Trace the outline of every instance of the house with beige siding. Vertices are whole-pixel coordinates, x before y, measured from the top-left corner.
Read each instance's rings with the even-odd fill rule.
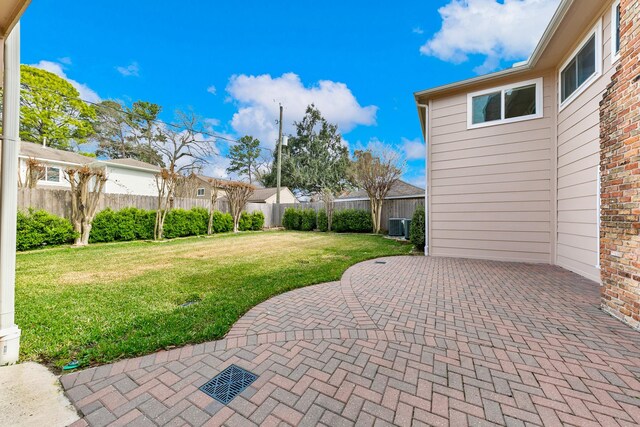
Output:
[[[509,69],[459,82],[414,93],[427,146],[427,250],[429,255],[543,263],[559,265],[595,281],[600,282],[599,241],[599,225],[600,103],[614,73],[620,50],[620,17],[619,1],[585,0],[563,0],[531,57]]]

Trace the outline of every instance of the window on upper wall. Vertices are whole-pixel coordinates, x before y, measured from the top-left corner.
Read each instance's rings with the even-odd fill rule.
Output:
[[[198,188],[197,191],[197,197],[204,197],[205,195],[205,188]]]
[[[560,69],[560,74],[559,78],[560,84],[560,107],[561,109],[573,100],[581,93],[601,74],[602,66],[602,46],[601,39],[602,27],[600,21],[596,26],[587,36]]]
[[[46,168],[45,166],[45,171],[43,179],[44,180],[48,182],[60,182],[60,168],[56,167],[51,167],[47,166]]]
[[[612,7],[611,16],[611,62],[613,63],[620,58],[620,15],[621,10],[620,5],[620,1],[615,1]]]
[[[468,129],[533,119],[542,117],[543,107],[543,79],[538,79],[473,93],[468,95]]]

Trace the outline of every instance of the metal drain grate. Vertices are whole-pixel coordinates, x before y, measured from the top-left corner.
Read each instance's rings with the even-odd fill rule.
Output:
[[[376,261],[373,263],[378,264],[386,264],[386,261]]]
[[[220,402],[226,405],[258,378],[258,376],[250,372],[235,365],[230,365],[219,374],[199,388],[201,391]]]

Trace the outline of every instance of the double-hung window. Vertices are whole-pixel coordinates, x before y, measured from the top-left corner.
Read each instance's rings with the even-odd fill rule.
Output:
[[[588,87],[594,81],[602,74],[602,45],[601,40],[602,26],[600,21],[596,26],[587,36],[560,69],[559,82],[560,80],[560,107],[561,109],[574,99]]]
[[[205,188],[199,188],[198,187],[196,196],[199,197],[204,197],[205,195]]]
[[[469,94],[467,98],[468,108],[468,129],[533,119],[542,117],[543,111],[543,80],[539,79],[527,81],[482,91]]]
[[[611,63],[616,62],[620,57],[620,15],[621,11],[620,4],[619,0],[613,3],[611,14]]]

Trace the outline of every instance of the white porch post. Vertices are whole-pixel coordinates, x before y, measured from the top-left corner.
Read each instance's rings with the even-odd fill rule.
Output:
[[[20,25],[18,22],[6,38],[4,44],[4,58],[3,113],[2,126],[3,132],[1,144],[0,199],[0,366],[17,362],[19,353],[20,330],[15,323],[14,315],[15,291],[16,239],[17,189],[19,141],[20,76]]]

